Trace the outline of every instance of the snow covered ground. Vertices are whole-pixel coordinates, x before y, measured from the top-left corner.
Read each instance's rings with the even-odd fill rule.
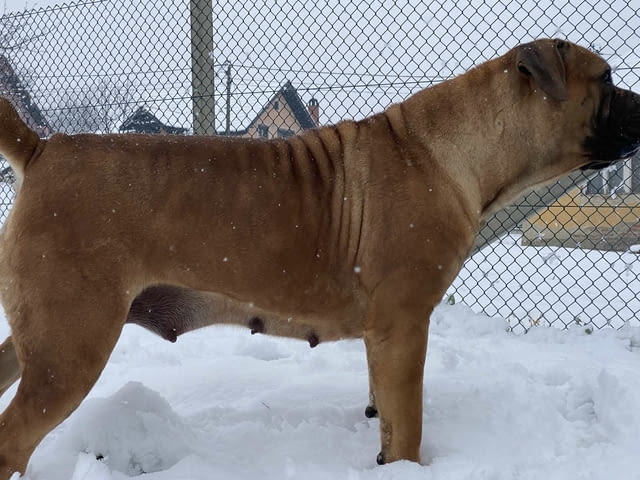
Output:
[[[640,326],[640,256],[632,252],[601,251],[577,248],[541,247],[523,247],[520,234],[515,233],[503,237],[469,259],[449,290],[457,301],[471,306],[476,311],[482,311],[492,316],[500,316],[509,320],[511,327],[520,333],[534,324],[563,328],[576,323],[589,324],[597,328],[611,327],[619,328],[628,323]]]
[[[144,480],[235,479],[444,479],[536,479],[640,479],[637,455],[640,430],[640,328],[632,326],[586,332],[583,326],[566,330],[538,327],[521,336],[506,331],[507,321],[476,314],[463,305],[441,305],[434,314],[431,324],[425,390],[423,465],[401,462],[380,467],[374,463],[378,448],[378,420],[364,418],[367,395],[367,374],[362,341],[321,344],[312,350],[303,342],[249,334],[248,330],[214,327],[182,336],[172,345],[135,326],[127,326],[98,384],[77,411],[42,442],[33,457],[26,478],[34,480],[120,480],[145,473]],[[0,400],[4,408],[13,390]]]

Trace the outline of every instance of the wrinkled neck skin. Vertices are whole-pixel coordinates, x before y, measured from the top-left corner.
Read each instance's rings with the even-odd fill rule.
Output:
[[[522,114],[531,109],[529,104],[525,110],[523,103],[532,101],[532,95],[526,96],[521,93],[522,86],[518,84],[518,76],[513,74],[514,62],[507,56],[492,61],[492,66],[473,69],[464,75],[448,81],[446,85],[438,85],[418,93],[406,101],[408,115],[414,112],[419,112],[414,119],[408,118],[408,125],[419,125],[414,133],[427,152],[429,161],[435,161],[465,193],[468,213],[481,221],[535,187],[552,181],[567,172],[553,172],[538,168],[541,164],[534,159],[547,155],[556,155],[552,147],[553,142],[540,140],[533,121]],[[549,145],[548,152],[539,151],[539,145]],[[534,92],[540,101],[547,101],[542,95]],[[530,168],[531,163],[537,165],[535,169]]]

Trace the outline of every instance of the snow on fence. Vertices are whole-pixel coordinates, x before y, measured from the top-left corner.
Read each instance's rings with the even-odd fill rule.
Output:
[[[450,0],[363,0],[312,2],[293,0],[254,2],[187,0],[91,0],[6,15],[0,18],[0,93],[13,99],[29,122],[44,136],[54,132],[135,132],[285,137],[305,129],[349,118],[363,118],[416,91],[452,77],[482,61],[502,53],[519,43],[543,36],[566,38],[599,52],[612,64],[617,84],[640,91],[640,9],[624,0],[516,0],[461,2]],[[464,302],[476,310],[508,318],[515,330],[525,330],[534,325],[584,325],[588,328],[619,327],[628,322],[639,322],[640,262],[635,245],[640,244],[640,161],[639,157],[588,178],[531,196],[492,219],[468,262],[446,296],[449,302]],[[0,214],[4,220],[13,198],[10,171],[0,174]]]

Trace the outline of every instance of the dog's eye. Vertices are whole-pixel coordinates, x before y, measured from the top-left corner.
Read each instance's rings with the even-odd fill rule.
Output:
[[[607,69],[604,73],[601,78],[603,82],[607,85],[611,85],[613,84],[612,77],[611,69]]]

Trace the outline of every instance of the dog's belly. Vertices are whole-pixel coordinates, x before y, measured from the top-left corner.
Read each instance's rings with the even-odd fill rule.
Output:
[[[173,343],[183,333],[213,324],[229,324],[242,326],[250,329],[251,334],[259,333],[307,340],[312,348],[321,342],[349,338],[361,337],[363,328],[363,311],[355,304],[346,304],[341,309],[333,311],[301,312],[292,312],[287,316],[262,309],[251,303],[240,302],[217,293],[199,291],[167,285],[149,286],[135,298],[127,317],[127,323],[133,323],[143,326]]]

